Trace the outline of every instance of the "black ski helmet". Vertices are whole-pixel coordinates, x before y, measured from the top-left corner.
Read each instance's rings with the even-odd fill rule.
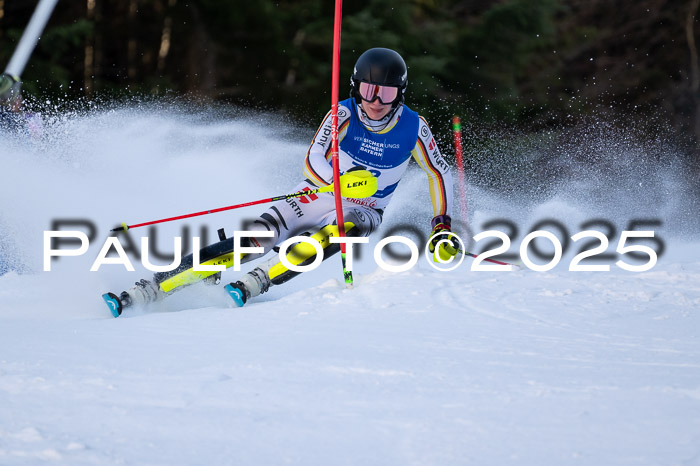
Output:
[[[403,59],[396,51],[385,48],[373,48],[366,51],[358,58],[351,76],[351,97],[354,97],[358,103],[362,103],[359,94],[359,88],[360,82],[365,82],[373,84],[398,87],[399,90],[396,101],[392,103],[394,107],[403,101],[407,83],[407,67]]]

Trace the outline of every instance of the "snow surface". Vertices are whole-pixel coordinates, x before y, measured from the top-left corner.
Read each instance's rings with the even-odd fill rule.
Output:
[[[319,269],[273,289],[242,309],[232,308],[221,287],[193,286],[148,309],[130,309],[114,320],[99,297],[104,290],[120,291],[148,273],[136,260],[133,274],[120,266],[104,266],[97,274],[88,271],[110,229],[123,221],[134,223],[283,194],[299,181],[302,159],[314,130],[288,127],[280,119],[270,131],[270,115],[220,115],[178,107],[133,107],[63,115],[48,121],[44,139],[30,143],[8,139],[0,141],[2,255],[14,270],[0,276],[0,464],[59,464],[406,465],[501,464],[700,465],[700,240],[676,224],[693,213],[678,208],[687,188],[665,170],[654,181],[654,202],[640,202],[636,193],[625,199],[625,186],[637,186],[639,179],[616,184],[613,198],[600,199],[605,187],[593,176],[544,199],[507,199],[470,187],[470,226],[475,233],[487,219],[510,218],[524,229],[542,218],[558,218],[573,235],[587,218],[608,218],[622,229],[631,218],[662,218],[665,224],[657,229],[667,248],[653,270],[635,274],[612,266],[610,272],[568,272],[572,252],[552,271],[472,272],[469,258],[454,272],[436,272],[422,258],[413,270],[396,274],[378,269],[370,250],[388,229],[406,222],[426,230],[431,215],[424,174],[411,170],[386,214],[384,226],[357,262],[355,289],[344,288],[338,257],[325,262]],[[90,219],[99,230],[85,257],[54,260],[51,272],[42,272],[42,235],[54,219]],[[219,226],[231,231],[262,210],[254,208],[209,216],[188,224],[192,233],[207,225],[211,242]],[[159,250],[172,251],[172,237],[182,233],[182,224],[168,224],[157,228]],[[224,280],[232,281],[238,273],[227,270]],[[130,231],[136,242],[146,232]]]

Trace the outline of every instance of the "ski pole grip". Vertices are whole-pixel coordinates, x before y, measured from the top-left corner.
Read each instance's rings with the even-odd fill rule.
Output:
[[[350,198],[365,198],[370,197],[376,193],[377,189],[377,178],[372,175],[368,170],[351,170],[340,176],[341,192],[342,196]]]

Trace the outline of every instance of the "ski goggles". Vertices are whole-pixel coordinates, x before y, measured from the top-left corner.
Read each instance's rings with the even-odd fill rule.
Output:
[[[391,86],[385,86],[363,82],[360,82],[358,89],[359,95],[364,100],[371,103],[378,99],[381,103],[385,105],[394,103],[397,100],[400,88]]]

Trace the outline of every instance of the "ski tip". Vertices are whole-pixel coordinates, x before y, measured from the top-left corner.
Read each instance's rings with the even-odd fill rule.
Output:
[[[243,307],[246,301],[245,295],[243,291],[233,283],[224,286],[224,288],[232,299],[236,307]]]
[[[111,293],[106,293],[102,295],[102,298],[108,306],[112,315],[116,318],[120,316],[122,312],[122,304],[119,298],[115,294]]]

